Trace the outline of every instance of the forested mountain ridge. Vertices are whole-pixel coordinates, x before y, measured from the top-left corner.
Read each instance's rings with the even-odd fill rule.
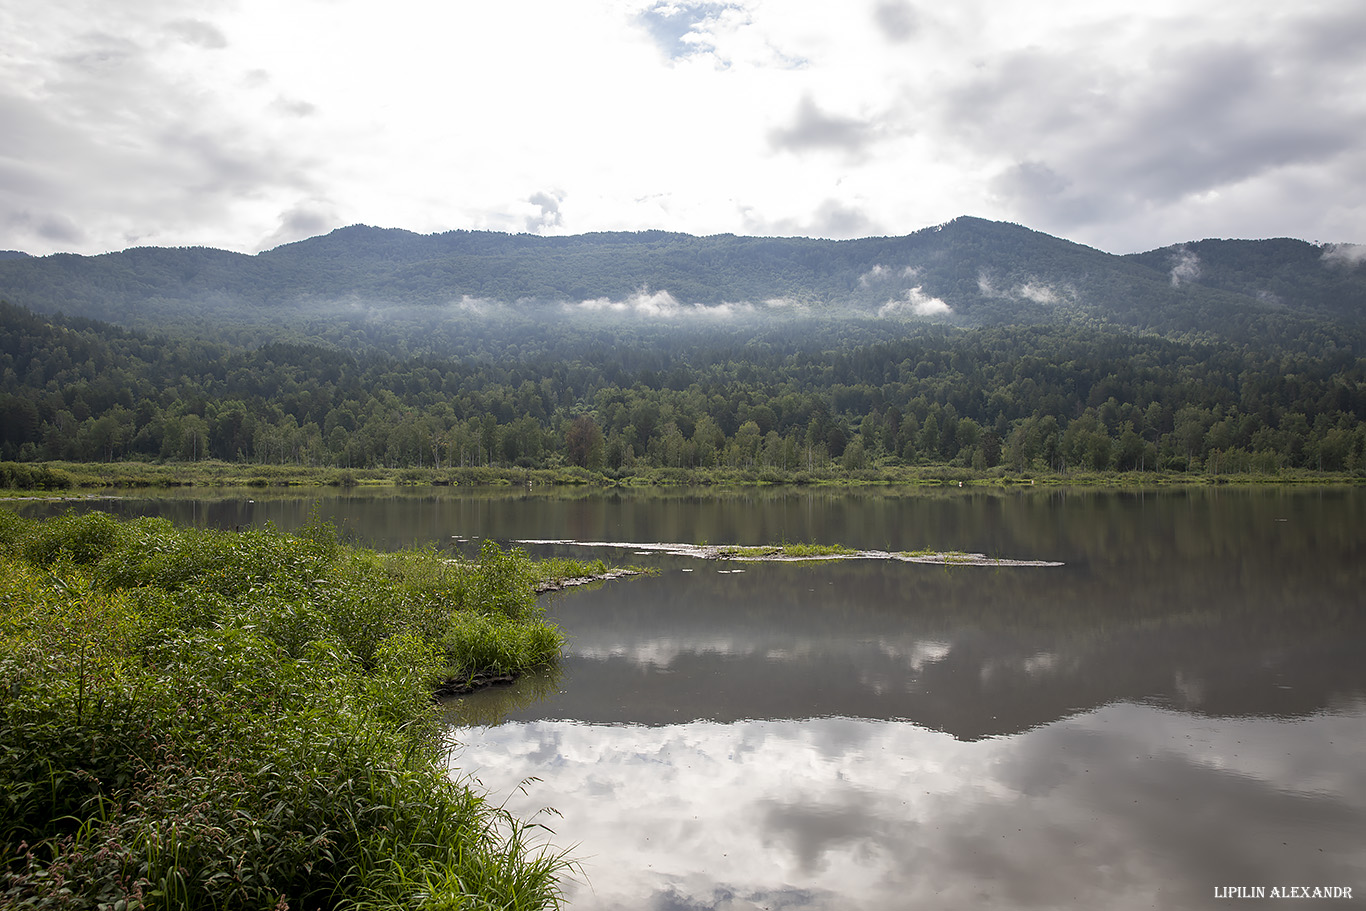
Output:
[[[251,256],[204,248],[142,248],[101,256],[0,257],[0,460],[203,459],[354,467],[582,467],[620,476],[674,469],[788,479],[909,465],[946,465],[981,471],[1094,470],[1276,473],[1289,468],[1366,473],[1366,271],[1358,248],[1289,241],[1201,241],[1122,258],[1013,225],[964,218],[905,237],[844,241],[641,233],[548,237],[470,232],[431,235],[355,226]]]
[[[1317,246],[1298,241],[1202,241],[1130,256],[1116,256],[1015,225],[965,217],[909,235],[841,241],[723,235],[701,237],[657,231],[550,237],[462,231],[428,235],[356,225],[250,256],[205,248],[136,248],[108,255],[0,258],[0,298],[39,311],[85,316],[141,328],[180,328],[202,334],[224,326],[303,330],[312,319],[356,320],[356,307],[370,319],[399,308],[429,308],[423,323],[465,318],[451,307],[503,304],[507,315],[533,316],[546,309],[677,317],[707,310],[787,317],[795,309],[829,315],[850,314],[901,322],[930,322],[967,327],[1027,324],[1104,325],[1166,334],[1289,343],[1326,334],[1359,351],[1366,336],[1366,268],[1357,260],[1331,258],[1332,245]]]
[[[1155,269],[1167,268],[1179,281],[1187,279],[1209,287],[1256,299],[1274,308],[1291,309],[1299,313],[1357,324],[1366,319],[1366,247],[1347,244],[1318,245],[1287,238],[1259,240],[1204,240],[1132,255],[1124,258]]]

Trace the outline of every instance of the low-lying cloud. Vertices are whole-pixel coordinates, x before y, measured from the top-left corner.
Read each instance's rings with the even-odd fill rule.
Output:
[[[1366,245],[1349,243],[1336,243],[1326,245],[1320,260],[1327,266],[1347,268],[1353,268],[1366,261]]]
[[[1182,284],[1195,281],[1199,278],[1201,270],[1199,256],[1185,247],[1173,254],[1172,261],[1173,265],[1170,271],[1170,279],[1172,287],[1178,287]]]
[[[876,264],[860,276],[858,282],[860,287],[865,289],[882,282],[893,280],[897,278],[906,279],[913,279],[919,276],[919,268],[912,266],[907,266],[899,270],[880,264]]]
[[[875,264],[871,269],[861,275],[858,280],[861,288],[868,288],[873,284],[886,280],[890,275],[890,270],[886,267],[880,264]]]
[[[667,290],[652,291],[644,288],[624,300],[619,300],[603,297],[563,305],[566,311],[572,313],[598,313],[632,315],[655,318],[679,318],[694,317],[726,319],[755,312],[752,304],[724,302],[720,304],[709,305],[700,303],[684,304]]]
[[[1016,289],[1019,296],[1039,304],[1050,305],[1058,303],[1061,299],[1060,295],[1050,286],[1040,283],[1030,282],[1020,286]]]
[[[1058,288],[1044,282],[1032,278],[1007,290],[996,287],[987,271],[983,269],[978,274],[978,290],[984,297],[1004,299],[1027,300],[1040,305],[1054,305],[1076,296],[1072,288]]]
[[[915,286],[905,292],[902,298],[889,301],[878,309],[879,317],[895,316],[908,313],[912,315],[924,317],[951,314],[953,309],[946,302],[924,292],[921,286]]]

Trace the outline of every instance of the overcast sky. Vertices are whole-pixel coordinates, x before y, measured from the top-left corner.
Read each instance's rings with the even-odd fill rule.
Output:
[[[847,237],[904,234],[966,214],[1016,222],[1120,254],[1209,237],[1293,236],[1315,241],[1366,242],[1366,3],[1238,0],[1052,0],[1040,4],[1009,0],[743,0],[700,4],[642,0],[287,0],[0,1],[0,249],[96,253],[139,245],[206,245],[251,253],[356,222],[426,232],[461,228],[557,234],[656,228],[689,232]]]

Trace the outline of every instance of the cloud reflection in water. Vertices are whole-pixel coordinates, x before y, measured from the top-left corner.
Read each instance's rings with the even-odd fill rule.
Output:
[[[1211,904],[1215,885],[1287,883],[1366,884],[1361,822],[1366,816],[1366,771],[1366,739],[1363,715],[1321,715],[1293,722],[1262,719],[1208,719],[1142,705],[1118,704],[1012,736],[967,742],[905,722],[826,718],[792,721],[698,722],[663,726],[593,725],[551,719],[464,730],[454,764],[524,816],[550,804],[564,815],[551,823],[555,845],[574,845],[590,884],[570,883],[571,906],[610,909],[829,909],[925,907],[1199,907]],[[529,776],[541,778],[520,795],[516,786]]]

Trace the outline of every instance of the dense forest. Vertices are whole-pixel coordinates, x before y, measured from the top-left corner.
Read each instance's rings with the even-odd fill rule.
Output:
[[[588,333],[581,354],[542,361],[546,341],[536,338],[496,359],[456,359],[290,344],[245,346],[176,337],[154,337],[86,320],[43,317],[12,305],[0,306],[0,458],[13,460],[216,459],[340,466],[579,466],[622,474],[642,467],[733,468],[782,473],[891,464],[945,463],[975,468],[1274,472],[1287,466],[1347,472],[1366,469],[1366,361],[1342,349],[1330,355],[1268,353],[1138,335],[1064,327],[906,328],[897,338],[845,343],[841,321],[824,325],[827,346],[783,347],[761,335],[728,345],[712,334],[616,353]]]
[[[1273,474],[1286,468],[1366,473],[1366,271],[1353,249],[1291,241],[1206,241],[1120,258],[1012,225],[960,219],[909,237],[846,241],[641,234],[547,238],[460,232],[427,236],[357,226],[251,257],[203,249],[143,249],[97,257],[9,257],[0,265],[0,448],[3,461],[204,460],[366,467],[581,467],[618,477],[662,469],[733,469],[761,479],[902,465],[951,465],[981,471],[1157,471]]]

